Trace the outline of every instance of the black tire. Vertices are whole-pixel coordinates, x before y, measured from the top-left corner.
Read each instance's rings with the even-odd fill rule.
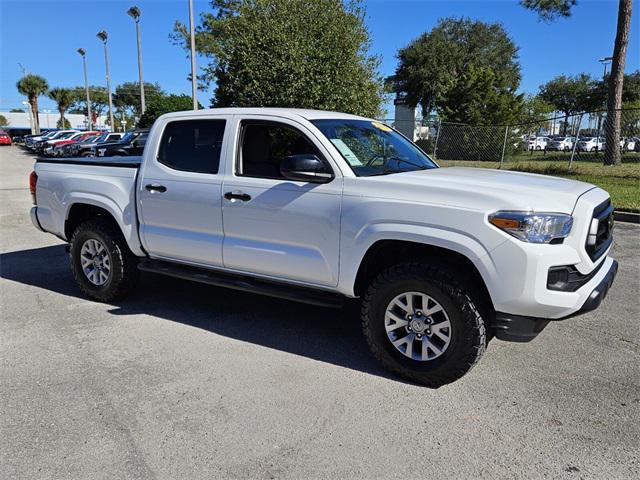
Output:
[[[84,152],[79,156],[84,157],[88,157],[92,156],[92,153],[90,152]]]
[[[462,377],[477,364],[486,349],[487,339],[485,324],[479,310],[468,291],[456,280],[454,270],[444,266],[437,266],[420,263],[407,263],[393,266],[379,274],[370,285],[362,303],[362,325],[364,335],[373,354],[386,369],[410,381],[430,387],[435,388],[448,384]],[[448,347],[439,357],[426,361],[413,360],[400,352],[391,342],[385,330],[385,314],[387,306],[396,296],[409,291],[416,291],[424,293],[436,300],[445,310],[451,325],[451,338]]]
[[[102,302],[109,302],[116,299],[122,298],[134,288],[139,275],[137,267],[138,259],[129,249],[124,238],[119,229],[106,219],[96,218],[82,223],[75,229],[70,242],[70,262],[72,271],[76,281],[84,294],[92,299]],[[108,280],[101,286],[94,285],[86,276],[81,265],[81,252],[82,246],[88,239],[95,239],[105,246],[110,262],[111,269]]]

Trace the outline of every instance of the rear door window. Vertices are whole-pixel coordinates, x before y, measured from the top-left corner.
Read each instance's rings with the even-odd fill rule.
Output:
[[[192,120],[174,121],[167,124],[163,133],[159,148],[158,161],[162,164],[176,170],[200,173],[214,174],[218,173],[226,120],[206,120]]]

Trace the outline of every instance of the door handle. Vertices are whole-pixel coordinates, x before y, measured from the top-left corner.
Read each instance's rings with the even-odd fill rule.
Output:
[[[146,190],[150,192],[166,192],[167,188],[165,186],[157,184],[147,184],[145,187]]]
[[[241,192],[226,192],[224,195],[225,199],[230,200],[237,199],[245,202],[251,200],[251,196],[248,194]]]

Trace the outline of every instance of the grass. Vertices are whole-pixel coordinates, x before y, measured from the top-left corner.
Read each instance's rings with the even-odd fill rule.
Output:
[[[571,170],[568,169],[568,161],[558,161],[551,158],[546,159],[505,161],[502,168],[508,170],[536,173],[573,179],[593,184],[608,191],[617,210],[633,212],[640,212],[640,163],[625,164],[618,166],[607,166],[591,161],[574,161]],[[437,160],[442,167],[461,166],[479,168],[500,168],[500,162],[461,161],[451,160]]]

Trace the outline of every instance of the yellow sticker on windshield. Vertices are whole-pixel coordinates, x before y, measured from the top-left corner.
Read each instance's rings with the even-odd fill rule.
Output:
[[[376,121],[372,122],[371,121],[371,125],[376,128],[385,132],[391,132],[392,130],[391,128],[384,124],[379,122],[374,122]]]

